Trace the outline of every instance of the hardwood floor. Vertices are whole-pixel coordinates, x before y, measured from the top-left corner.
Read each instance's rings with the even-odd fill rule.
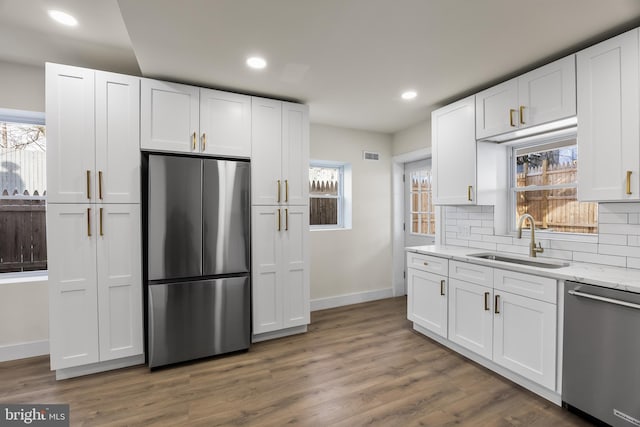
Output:
[[[143,366],[59,381],[49,369],[48,356],[0,363],[0,403],[70,403],[71,425],[130,426],[166,425],[177,426],[187,425],[202,426],[233,425],[277,426],[290,425],[313,426],[408,426],[415,425],[438,426],[454,425],[487,426],[585,426],[587,422],[414,332],[406,318],[406,298],[400,297],[312,313],[310,331],[306,334],[255,344],[249,352],[150,372]]]

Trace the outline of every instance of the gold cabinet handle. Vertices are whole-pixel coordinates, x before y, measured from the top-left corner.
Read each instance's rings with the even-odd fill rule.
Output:
[[[202,138],[202,150],[203,152],[206,151],[206,133],[203,133]]]
[[[468,186],[467,193],[468,201],[472,201],[472,186],[470,186],[472,185]]]
[[[278,226],[277,227],[277,231],[281,231],[281,210],[279,209],[277,209],[277,222]]]
[[[277,180],[277,202],[280,203],[281,199],[281,180]]]
[[[289,189],[288,180],[285,180],[285,202],[288,202]]]
[[[441,280],[440,283],[440,295],[443,296],[445,295],[445,280]]]
[[[520,106],[519,109],[519,116],[520,124],[524,125],[525,124],[524,117],[524,112],[525,106]]]
[[[489,311],[490,309],[489,305],[489,301],[490,293],[489,292],[485,292],[484,295],[484,309],[485,311]]]
[[[102,171],[98,171],[98,178],[99,187],[98,185],[99,195],[99,199],[101,200],[103,199],[102,184],[102,178],[103,174]]]
[[[513,118],[513,114],[517,112],[516,111],[515,109],[510,109],[509,112],[509,118],[510,126],[512,127],[516,127],[516,123],[515,125]]]
[[[192,137],[192,150],[195,151],[196,149],[196,132],[193,132]]]
[[[499,300],[500,296],[499,295],[495,295],[494,305],[494,313],[496,314],[500,314],[499,305]]]
[[[90,237],[91,237],[91,208],[87,208],[87,236]]]
[[[103,209],[102,206],[99,210],[99,234],[100,236],[104,236],[103,229]]]
[[[288,231],[289,220],[288,219],[289,214],[288,213],[288,208],[285,208],[285,231]]]
[[[632,171],[626,171],[626,193],[627,195],[631,195],[632,194],[631,189],[631,179]]]
[[[90,170],[87,170],[86,173],[87,199],[91,199],[91,194],[90,190],[91,182],[91,174]]]

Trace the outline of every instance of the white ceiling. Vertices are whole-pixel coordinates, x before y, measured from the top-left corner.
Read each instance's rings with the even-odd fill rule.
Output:
[[[46,61],[50,61],[177,81],[254,94],[301,101],[310,104],[312,122],[391,133],[428,118],[434,108],[493,84],[603,38],[640,24],[640,0],[257,0],[0,0],[0,60],[41,66]],[[77,28],[61,27],[46,16],[47,8],[58,8],[74,14],[81,23]],[[263,55],[270,65],[263,71],[248,70],[244,64],[246,57],[253,54]],[[409,88],[418,90],[418,98],[409,102],[400,100],[400,93]]]

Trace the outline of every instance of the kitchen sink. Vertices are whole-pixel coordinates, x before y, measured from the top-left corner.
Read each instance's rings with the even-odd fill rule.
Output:
[[[569,266],[569,262],[543,259],[520,257],[514,255],[492,252],[483,252],[485,253],[470,254],[469,257],[484,259],[488,260],[504,262],[525,265],[534,267],[554,269]]]

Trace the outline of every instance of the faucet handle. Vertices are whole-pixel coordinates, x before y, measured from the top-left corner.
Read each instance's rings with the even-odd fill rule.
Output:
[[[538,253],[543,253],[544,251],[544,250],[541,245],[541,241],[540,243],[539,241],[537,247],[534,247],[534,251]]]

